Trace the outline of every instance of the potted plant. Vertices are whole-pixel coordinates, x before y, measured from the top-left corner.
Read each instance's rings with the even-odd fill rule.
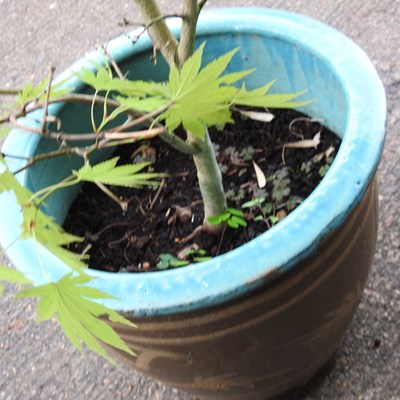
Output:
[[[1,178],[1,218],[8,230],[0,232],[2,245],[19,272],[2,268],[0,278],[34,285],[21,295],[40,297],[38,313],[40,319],[46,319],[56,313],[68,337],[80,349],[80,340],[107,357],[93,333],[137,368],[162,381],[205,398],[248,399],[270,398],[309,381],[334,355],[353,316],[361,296],[372,260],[377,228],[377,195],[374,177],[383,146],[385,119],[384,91],[374,69],[363,52],[351,41],[329,27],[305,17],[267,9],[229,9],[199,13],[205,1],[183,1],[181,17],[173,21],[160,14],[154,1],[137,1],[144,14],[146,29],[117,39],[81,60],[53,82],[52,75],[40,87],[27,86],[19,95],[21,115],[39,105],[41,109],[18,121],[14,113],[3,119],[14,123],[15,128],[8,136],[1,153],[7,155]],[[96,181],[106,191],[107,175],[115,184],[121,175],[133,185],[143,185],[164,176],[148,170],[146,162],[128,170],[118,169],[112,161],[95,165],[110,156],[110,142],[162,134],[172,145],[190,153],[211,151],[203,167],[194,156],[197,169],[212,167],[203,177],[220,176],[204,126],[224,123],[231,118],[219,102],[214,114],[204,117],[195,112],[212,98],[213,88],[208,79],[204,81],[207,91],[199,93],[208,101],[195,102],[196,91],[191,92],[201,72],[200,62],[217,68],[213,76],[218,88],[224,88],[222,104],[275,106],[265,101],[273,99],[285,107],[305,88],[311,102],[302,102],[302,110],[314,119],[324,119],[324,124],[342,138],[340,150],[323,181],[300,206],[270,230],[231,252],[190,266],[145,274],[109,273],[83,269],[84,258],[71,254],[61,246],[79,239],[62,231],[54,222],[62,223],[78,190],[73,184],[86,180]],[[218,199],[207,200],[207,191],[202,192],[205,204],[218,204],[206,210],[204,222],[208,230],[219,230],[232,217],[217,179],[213,177],[211,191]],[[170,111],[181,101],[177,93],[190,73],[191,109]],[[109,115],[128,112],[128,123],[141,130],[123,132],[118,121],[109,129],[105,124]],[[76,143],[83,134],[92,128],[96,152],[85,142],[84,152]],[[180,124],[193,134],[185,138],[165,132],[160,121],[173,133]],[[157,57],[157,67],[150,68],[149,55],[161,51],[170,68]],[[128,70],[135,71],[134,85],[125,79]],[[101,103],[101,109],[100,124],[94,111],[96,103]],[[264,85],[273,79],[277,80],[270,93]],[[97,317],[109,314],[108,325]],[[109,75],[112,68],[121,73],[119,77]],[[241,78],[245,86],[230,86]],[[163,87],[149,82],[169,81]],[[77,106],[76,101],[87,102],[94,105]],[[138,122],[151,124],[146,128],[138,128]],[[72,95],[68,89],[75,86],[78,94]],[[119,88],[119,97],[109,94]],[[22,236],[21,240],[9,247],[13,240]],[[264,86],[261,94],[253,89]],[[232,92],[228,102],[226,88]],[[255,104],[257,94],[263,102]],[[72,138],[74,145],[64,146]],[[60,161],[63,151],[68,157]]]

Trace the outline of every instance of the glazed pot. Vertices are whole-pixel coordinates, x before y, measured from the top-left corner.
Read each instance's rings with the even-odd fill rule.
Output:
[[[203,13],[199,21],[197,44],[206,41],[205,62],[236,47],[241,47],[230,67],[234,70],[257,68],[245,81],[249,88],[277,79],[273,89],[282,93],[307,89],[307,97],[314,100],[301,110],[322,123],[342,137],[342,143],[335,161],[320,185],[295,211],[263,235],[229,253],[201,263],[178,269],[145,274],[89,272],[97,278],[92,285],[119,298],[103,302],[108,306],[125,313],[139,326],[135,330],[116,328],[137,354],[136,358],[120,355],[130,364],[157,380],[205,399],[265,400],[305,384],[332,359],[349,327],[363,292],[373,258],[378,228],[376,174],[384,143],[386,112],[384,89],[367,56],[350,40],[332,28],[303,16],[267,9],[222,9]],[[167,79],[167,69],[160,59],[155,67],[148,58],[152,47],[149,37],[143,36],[133,45],[134,33],[113,40],[106,49],[134,79]],[[49,159],[20,174],[19,179],[33,191],[64,177],[82,161],[75,159]],[[3,153],[27,157],[55,148],[56,144],[14,129],[3,147]],[[27,239],[11,247],[7,257],[36,284],[45,283],[41,270],[36,263],[33,243]],[[63,129],[70,132],[81,132],[90,129],[89,111],[79,106],[62,105],[53,107],[50,113],[59,115],[64,122]],[[1,245],[9,244],[18,234],[20,211],[4,194],[0,199]],[[76,193],[76,189],[67,189],[48,200],[47,208],[58,222],[62,222]],[[66,265],[42,249],[42,258],[48,274],[55,280],[70,271]],[[92,60],[101,61],[103,55],[94,51],[67,70],[60,79],[70,76],[83,67],[94,69]],[[68,83],[83,91],[87,91],[73,76]],[[12,169],[23,165],[19,159],[11,158]],[[171,21],[174,33],[179,33],[179,21]],[[108,153],[100,153],[99,158],[108,157]]]

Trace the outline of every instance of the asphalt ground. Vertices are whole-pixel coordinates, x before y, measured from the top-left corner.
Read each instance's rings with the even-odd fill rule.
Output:
[[[400,187],[400,106],[400,1],[396,0],[256,1],[242,0],[210,1],[208,7],[239,6],[261,6],[279,8],[308,15],[334,26],[356,41],[369,55],[385,85],[388,101],[388,134],[382,162],[379,169],[380,197],[380,229],[375,261],[363,299],[333,368],[325,379],[303,399],[308,400],[338,399],[355,400],[400,400],[400,215],[399,211]],[[14,301],[16,287],[7,286],[4,296],[0,300],[0,400],[54,400],[64,399],[79,400],[196,400],[193,397],[177,392],[125,368],[115,368],[95,355],[85,351],[82,356],[66,339],[55,321],[38,325],[35,321],[34,306],[31,301]],[[49,66],[54,65],[61,71],[89,50],[122,33],[124,28],[119,25],[125,19],[138,22],[139,16],[132,1],[114,0],[109,2],[94,0],[61,1],[57,0],[0,0],[0,87],[18,87],[30,80],[38,81],[47,75]],[[163,9],[169,12],[177,8],[178,0],[163,0]]]

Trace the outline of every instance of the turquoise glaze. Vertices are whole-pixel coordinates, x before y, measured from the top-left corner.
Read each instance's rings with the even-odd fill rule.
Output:
[[[325,178],[312,194],[292,213],[275,227],[254,240],[227,254],[189,267],[147,274],[107,273],[89,270],[97,278],[92,285],[115,296],[120,300],[103,301],[108,306],[119,311],[130,311],[135,315],[161,315],[192,310],[211,305],[215,305],[243,294],[295,267],[296,263],[314,251],[320,239],[340,225],[360,199],[375,174],[381,155],[385,137],[386,106],[384,89],[371,62],[359,47],[339,32],[321,23],[307,17],[269,9],[231,9],[205,11],[200,18],[198,30],[198,44],[206,40],[205,56],[207,61],[236,47],[241,47],[231,66],[232,70],[257,67],[257,71],[247,79],[248,88],[263,84],[273,79],[278,79],[272,90],[283,92],[307,89],[306,97],[315,100],[301,110],[316,118],[323,119],[325,124],[343,138],[339,154]],[[156,69],[149,61],[147,51],[152,48],[149,38],[144,36],[133,46],[133,33],[114,39],[106,48],[126,71],[134,64],[130,76],[136,78],[166,79],[167,67],[160,61]],[[38,264],[33,243],[29,241],[18,241],[6,253],[14,265],[37,284],[46,283],[45,278]],[[71,165],[64,161],[48,160],[19,175],[19,179],[30,188],[35,190],[67,174]],[[12,130],[3,147],[3,153],[28,157],[36,152],[51,149],[54,144],[17,130]],[[20,211],[7,193],[0,196],[1,244],[4,248],[19,235]],[[90,128],[90,123],[77,108],[58,106],[52,108],[51,113],[60,113],[71,131],[82,131]],[[76,191],[67,190],[48,201],[48,210],[59,221],[63,220]],[[45,250],[40,249],[47,274],[54,280],[69,272],[69,268]],[[83,67],[94,68],[90,60],[102,61],[102,54],[94,50],[62,74],[61,80]],[[19,160],[10,158],[12,170],[24,164]],[[72,77],[68,83],[82,90],[77,78]],[[179,20],[173,20],[171,26],[175,33],[179,32]],[[78,167],[80,160],[72,160],[72,169]]]

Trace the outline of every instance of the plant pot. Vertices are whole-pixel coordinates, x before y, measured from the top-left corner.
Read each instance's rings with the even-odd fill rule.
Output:
[[[342,137],[342,145],[332,166],[319,186],[297,209],[272,229],[236,250],[208,261],[182,268],[147,274],[109,273],[90,270],[95,277],[94,286],[120,299],[103,301],[107,306],[126,313],[138,326],[137,330],[118,328],[121,335],[139,355],[135,358],[120,354],[131,365],[156,379],[205,399],[254,400],[268,399],[305,384],[330,361],[340,345],[361,298],[373,258],[378,226],[376,172],[384,144],[386,109],[384,89],[369,59],[352,41],[333,29],[306,17],[268,9],[222,9],[203,13],[198,24],[198,44],[206,40],[205,62],[236,47],[241,47],[229,68],[236,70],[258,67],[246,80],[248,88],[278,79],[272,90],[289,93],[307,88],[307,97],[314,101],[301,109]],[[142,36],[133,46],[131,34],[115,39],[106,47],[115,60],[136,79],[166,79],[167,66],[159,59],[156,68],[148,58],[152,47],[148,36]],[[64,177],[79,166],[80,160],[58,158],[45,161],[20,174],[19,179],[33,191]],[[36,259],[33,241],[26,240],[17,242],[7,253],[13,264],[37,284],[46,282]],[[14,129],[3,147],[3,153],[28,157],[56,147],[54,143]],[[6,194],[0,197],[1,245],[8,245],[19,233],[20,211]],[[76,106],[62,105],[51,108],[51,113],[62,116],[64,131],[81,132],[90,129],[89,111]],[[76,189],[67,189],[48,199],[47,210],[61,223],[76,193]],[[69,272],[67,266],[42,249],[42,259],[49,276],[55,280]],[[67,77],[84,66],[93,69],[91,60],[102,61],[101,53],[93,52],[67,70],[60,79]],[[9,160],[13,169],[22,166],[23,161],[14,158]],[[171,27],[178,34],[180,21],[171,21]],[[85,91],[73,77],[69,83]],[[98,156],[103,158],[109,155],[105,152]]]

